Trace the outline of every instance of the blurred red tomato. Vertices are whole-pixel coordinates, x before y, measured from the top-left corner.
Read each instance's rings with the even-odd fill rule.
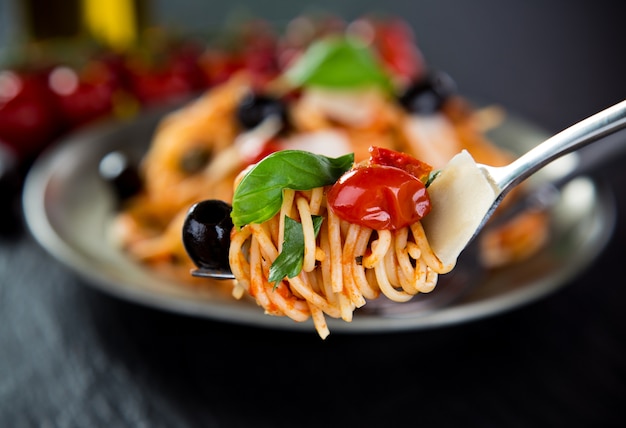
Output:
[[[10,146],[19,158],[27,158],[33,156],[52,140],[60,134],[61,127],[53,97],[40,75],[34,74],[20,74],[10,70],[0,71],[0,140],[4,141],[6,145]]]
[[[350,31],[370,44],[375,48],[383,63],[392,74],[399,78],[409,81],[419,78],[424,73],[424,61],[421,52],[417,46],[412,28],[403,20],[398,18],[381,20],[366,17],[355,20],[350,26]]]
[[[110,115],[112,110],[112,100],[115,87],[104,70],[99,71],[101,75],[88,81],[75,70],[64,66],[60,66],[53,69],[48,76],[48,81],[51,92],[55,95],[61,116],[68,128],[73,129],[100,118]]]
[[[191,85],[185,80],[184,76],[178,73],[170,67],[160,68],[139,67],[132,71],[131,78],[131,89],[133,93],[143,105],[152,105],[179,98],[192,92]]]

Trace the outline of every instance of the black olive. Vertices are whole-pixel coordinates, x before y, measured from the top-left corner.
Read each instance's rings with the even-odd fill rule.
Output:
[[[121,151],[112,151],[103,157],[99,164],[99,174],[104,180],[111,184],[119,200],[122,201],[139,193],[143,186],[143,181],[138,170],[137,163],[132,160],[130,155]]]
[[[237,108],[236,115],[239,122],[244,129],[253,129],[270,116],[275,115],[279,117],[283,126],[287,123],[287,112],[285,104],[282,100],[267,95],[251,92],[242,98]]]
[[[230,242],[230,235],[233,225],[230,214],[232,209],[230,205],[220,200],[205,200],[192,206],[188,212],[183,226],[182,237],[184,246],[192,261],[200,268],[230,272],[228,257]]]
[[[185,153],[180,160],[180,167],[182,171],[188,174],[194,174],[203,170],[205,166],[207,166],[212,157],[212,152],[209,148],[201,147],[194,147]]]
[[[456,92],[456,84],[450,76],[442,72],[431,72],[422,79],[409,86],[404,93],[399,96],[398,101],[408,112],[416,114],[432,114],[440,110],[445,101]]]

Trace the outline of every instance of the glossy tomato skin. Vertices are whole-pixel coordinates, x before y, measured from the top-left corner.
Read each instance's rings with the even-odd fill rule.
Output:
[[[369,163],[373,164],[391,166],[399,168],[415,176],[423,182],[427,182],[429,174],[433,170],[432,166],[407,154],[389,149],[375,146],[369,147],[370,158]]]
[[[406,171],[395,167],[383,165],[373,165],[365,167],[359,167],[343,175],[330,189],[327,194],[328,206],[343,220],[377,230],[396,230],[414,223],[420,220],[430,212],[431,206],[429,197],[425,185],[418,178]]]

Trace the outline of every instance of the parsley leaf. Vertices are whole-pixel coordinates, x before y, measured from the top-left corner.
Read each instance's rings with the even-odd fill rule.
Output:
[[[269,282],[276,282],[275,286],[286,277],[292,278],[298,275],[302,268],[304,257],[304,249],[305,245],[302,224],[295,220],[285,216],[284,235],[283,247],[281,252],[271,265],[270,269]],[[318,234],[324,217],[312,215],[315,237]]]

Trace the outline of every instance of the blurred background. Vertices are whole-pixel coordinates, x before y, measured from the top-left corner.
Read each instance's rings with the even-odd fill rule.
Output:
[[[457,82],[461,91],[468,96],[501,104],[531,120],[554,131],[623,98],[626,91],[626,60],[623,53],[623,13],[625,8],[620,1],[600,0],[502,2],[495,0],[478,0],[471,2],[456,0],[388,0],[383,2],[371,0],[334,0],[302,1],[276,0],[255,1],[133,0],[134,12],[140,27],[163,26],[175,32],[206,35],[246,16],[260,17],[282,26],[298,15],[311,12],[333,13],[348,20],[373,12],[400,16],[412,26],[418,43],[430,65],[448,72]],[[13,48],[31,38],[49,38],[54,35],[77,34],[88,24],[78,9],[92,3],[103,7],[104,3],[85,0],[70,0],[42,2],[31,0],[0,0],[0,47],[6,59],[13,54]],[[125,2],[113,1],[106,9],[114,9]]]
[[[185,317],[124,303],[95,292],[52,260],[24,232],[14,241],[0,241],[0,426],[139,426],[162,427],[195,426],[417,426],[623,426],[626,391],[626,328],[621,266],[626,234],[622,213],[613,240],[596,265],[558,295],[497,318],[439,330],[358,336],[334,334],[324,343],[313,334],[269,331]],[[14,75],[64,66],[57,78],[62,92],[80,77],[92,83],[104,76],[86,65],[95,53],[115,64],[115,54],[131,52],[134,59],[144,59],[145,49],[134,44],[145,34],[150,34],[150,48],[163,48],[163,41],[206,40],[246,17],[258,17],[282,27],[304,13],[330,13],[348,21],[372,12],[400,17],[409,24],[428,65],[452,75],[463,95],[480,103],[497,104],[552,134],[626,97],[626,35],[624,31],[625,2],[614,0],[535,0],[508,2],[493,0],[269,0],[263,1],[217,0],[0,0],[0,110],[15,90]],[[27,165],[45,146],[93,120],[112,115],[132,117],[153,103],[166,102],[169,96],[199,89],[166,85],[155,77],[151,84],[135,86],[136,94],[116,98],[115,107],[67,102],[64,121],[41,119],[40,132],[27,137],[8,110],[0,111],[0,137]],[[621,165],[609,175],[616,189],[623,189],[626,179]],[[100,90],[88,85],[83,90],[93,102]],[[617,193],[618,208],[626,212],[624,192]],[[5,226],[6,211],[2,206],[0,226]],[[175,52],[188,52],[175,43]],[[321,399],[316,388],[326,388]],[[144,67],[142,77],[152,74]]]
[[[113,0],[104,3],[93,0],[60,0],[41,2],[34,0],[0,0],[0,154],[17,159],[21,177],[40,150],[58,139],[96,120],[133,117],[143,109],[205,90],[246,61],[258,68],[266,67],[267,57],[263,53],[263,37],[240,38],[238,50],[247,51],[241,58],[227,57],[234,44],[232,35],[243,22],[256,19],[271,25],[273,31],[281,32],[301,16],[332,16],[347,22],[371,14],[401,18],[408,25],[428,67],[445,71],[456,81],[460,93],[480,104],[499,104],[510,114],[519,116],[552,134],[624,98],[626,94],[626,57],[623,52],[622,18],[626,7],[614,0],[539,1],[505,3],[494,0],[478,0],[470,3],[457,0],[424,1],[390,0],[383,2],[369,0],[269,1]]]

